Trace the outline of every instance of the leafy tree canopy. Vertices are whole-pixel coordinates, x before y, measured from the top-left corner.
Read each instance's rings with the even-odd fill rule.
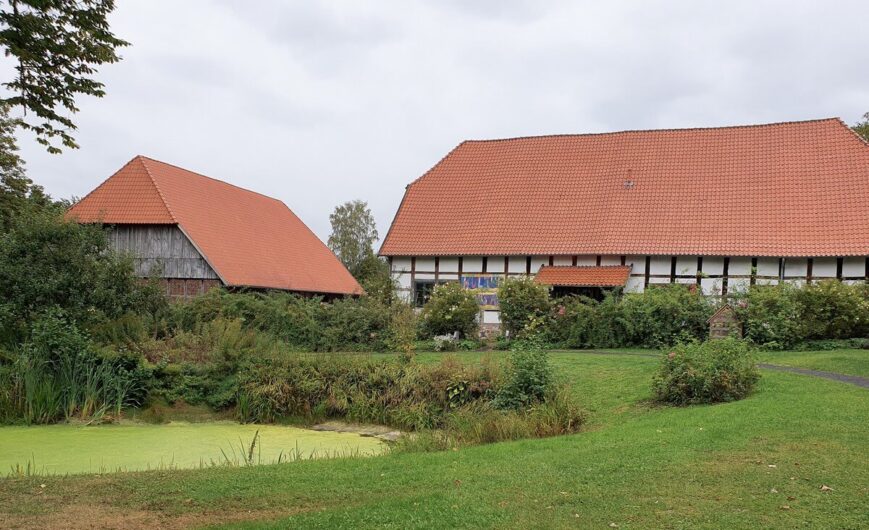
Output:
[[[373,246],[378,237],[374,219],[366,202],[357,200],[344,203],[336,207],[330,218],[332,232],[328,240],[328,246],[354,276],[358,279],[367,260],[374,255]]]
[[[19,125],[34,132],[38,141],[53,153],[61,152],[55,141],[70,149],[78,147],[70,132],[77,127],[69,116],[79,110],[74,101],[77,95],[104,96],[103,84],[95,80],[96,66],[119,61],[116,49],[130,44],[114,36],[106,19],[115,7],[115,0],[6,0],[0,9],[0,44],[5,50],[5,55],[14,57],[18,64],[13,80],[2,84],[16,95],[2,100],[11,106],[22,107],[25,117]]]

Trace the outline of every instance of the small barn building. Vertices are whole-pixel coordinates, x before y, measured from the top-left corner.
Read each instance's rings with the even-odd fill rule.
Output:
[[[865,282],[869,274],[869,146],[838,118],[809,121],[728,127],[546,136],[463,142],[408,187],[379,253],[389,258],[393,275],[406,299],[422,304],[435,283],[457,281],[478,290],[486,324],[499,322],[496,283],[505,277],[532,275],[558,292],[589,294],[616,287],[636,293],[656,284],[693,284],[707,295],[718,296],[756,284],[801,283],[832,277],[847,282]]]
[[[109,230],[109,238],[112,248],[132,256],[137,276],[161,278],[169,295],[179,297],[193,296],[220,285],[232,288],[272,289],[328,296],[355,295],[363,293],[361,287],[337,258],[289,208],[278,200],[153,159],[137,156],[99,186],[70,208],[66,217],[83,223],[103,223]]]

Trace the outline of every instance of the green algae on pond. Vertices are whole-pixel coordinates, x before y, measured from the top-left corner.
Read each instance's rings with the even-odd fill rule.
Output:
[[[164,425],[130,424],[90,426],[63,424],[57,425],[0,427],[0,476],[22,473],[53,475],[161,469],[185,469],[227,464],[244,465],[251,442],[258,431],[252,462],[265,464],[312,458],[375,455],[383,452],[385,445],[378,439],[350,433],[316,431],[288,426],[240,424],[229,422],[191,423],[174,422]]]

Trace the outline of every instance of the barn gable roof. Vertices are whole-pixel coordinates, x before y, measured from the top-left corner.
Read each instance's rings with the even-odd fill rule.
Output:
[[[698,129],[658,130],[517,138],[463,142],[420,178],[410,184],[379,253],[388,256],[439,255],[562,255],[585,254],[643,255],[828,256],[869,255],[869,146],[837,118],[810,121]]]
[[[335,256],[293,212],[278,200],[165,163],[138,155],[69,210],[66,217],[83,222],[102,222],[108,224],[177,224],[227,285],[334,294],[361,294],[361,287]]]

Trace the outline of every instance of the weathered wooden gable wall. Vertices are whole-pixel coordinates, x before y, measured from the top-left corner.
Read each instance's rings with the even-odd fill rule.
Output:
[[[159,272],[158,277],[165,278],[200,279],[217,280],[218,276],[181,230],[176,225],[115,225],[108,232],[110,245],[117,251],[128,254],[133,258],[136,275],[143,277],[149,277]]]

